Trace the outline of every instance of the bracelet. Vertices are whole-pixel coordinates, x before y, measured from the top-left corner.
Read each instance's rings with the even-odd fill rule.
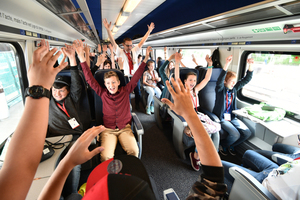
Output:
[[[209,66],[208,68],[213,68],[213,66]]]

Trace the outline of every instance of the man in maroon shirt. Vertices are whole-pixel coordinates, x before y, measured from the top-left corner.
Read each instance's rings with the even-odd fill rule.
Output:
[[[84,56],[83,45],[81,40],[75,41],[76,51],[78,55],[82,69],[84,73],[86,80],[93,90],[101,97],[103,105],[103,122],[106,129],[100,134],[100,138],[101,144],[105,149],[101,152],[101,160],[102,162],[109,159],[113,157],[118,139],[122,147],[127,153],[129,155],[133,155],[138,157],[138,147],[134,136],[131,129],[131,116],[130,109],[129,94],[133,91],[142,75],[145,69],[146,63],[149,58],[149,54],[152,50],[150,46],[147,49],[145,58],[140,66],[131,79],[131,80],[127,85],[123,87],[119,87],[120,83],[118,75],[112,71],[105,73],[104,78],[104,83],[107,88],[102,88],[94,78],[86,63],[86,60]]]

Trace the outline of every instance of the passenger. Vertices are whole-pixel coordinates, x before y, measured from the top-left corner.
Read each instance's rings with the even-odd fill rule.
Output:
[[[118,57],[122,57],[124,62],[124,72],[125,76],[129,76],[133,75],[138,68],[138,64],[137,57],[141,50],[141,48],[146,41],[150,34],[154,28],[155,27],[153,22],[149,25],[148,26],[148,30],[140,42],[137,46],[133,47],[131,38],[124,38],[123,43],[124,49],[119,48],[114,39],[110,28],[112,23],[108,23],[106,19],[104,19],[103,22],[104,26],[106,29],[110,40],[113,46],[114,53],[115,51],[117,56]],[[136,87],[134,88],[135,98],[135,108],[139,111],[140,95],[140,80],[139,80]]]
[[[162,79],[158,76],[158,74],[154,69],[154,61],[148,61],[147,66],[148,66],[148,70],[144,72],[143,77],[143,83],[145,87],[145,89],[148,94],[146,110],[146,114],[151,115],[151,113],[154,113],[154,101],[153,97],[154,95],[158,98],[160,98],[161,94],[161,90],[157,87],[157,83]]]
[[[143,59],[142,60],[142,55],[140,53],[138,56],[138,61],[137,59],[138,65],[140,65]]]
[[[130,108],[129,95],[133,90],[144,71],[149,54],[152,50],[149,46],[146,51],[147,53],[143,62],[131,80],[127,85],[123,87],[119,87],[120,83],[118,79],[118,75],[112,71],[105,73],[104,78],[105,89],[101,87],[98,83],[94,78],[88,68],[85,62],[85,58],[83,54],[82,41],[78,40],[76,44],[76,51],[80,60],[82,67],[86,80],[93,90],[102,98],[103,106],[103,122],[106,129],[105,131],[101,133],[100,138],[101,143],[105,149],[101,154],[101,160],[102,162],[109,159],[113,157],[116,146],[118,140],[128,155],[138,156],[138,147],[134,136],[131,129],[131,117]]]
[[[32,63],[29,67],[28,74],[29,87],[31,90],[27,89],[24,111],[16,129],[14,132],[7,151],[5,161],[0,171],[1,200],[21,199],[25,199],[34,178],[38,166],[40,162],[48,126],[49,108],[50,97],[51,95],[50,90],[56,77],[57,73],[67,66],[68,63],[63,61],[57,68],[52,68],[61,54],[60,50],[56,55],[57,48],[53,48],[50,52],[46,47],[50,45],[41,45],[38,49],[33,52],[33,56]],[[39,89],[37,89],[32,87],[37,85]],[[34,89],[35,93],[30,93]]]
[[[243,156],[243,167],[229,162],[223,161],[222,162],[224,169],[226,179],[228,183],[228,192],[230,192],[234,179],[229,172],[229,168],[233,167],[237,167],[242,169],[247,172],[251,175],[273,194],[277,199],[299,199],[300,193],[300,182],[299,178],[294,177],[299,177],[300,173],[300,156],[293,161],[287,163],[280,166],[276,164],[267,158],[252,150],[247,150]]]
[[[171,60],[175,59],[175,53],[173,54],[168,58],[170,59],[166,59],[162,66],[159,69],[159,73],[160,75],[164,85],[167,85],[165,84],[168,79],[169,81],[170,71],[170,70],[174,68],[174,62]],[[161,97],[159,98],[164,98],[167,91],[167,87],[164,87],[164,89],[162,91]]]
[[[185,119],[189,125],[193,133],[196,146],[198,150],[199,157],[201,161],[201,165],[202,171],[197,182],[195,182],[187,198],[188,200],[193,199],[222,199],[225,195],[227,189],[224,183],[224,173],[221,161],[219,156],[212,142],[203,125],[200,121],[196,113],[193,108],[193,106],[190,95],[190,91],[189,84],[186,89],[179,78],[177,80],[177,84],[173,78],[171,79],[174,89],[174,91],[171,87],[169,81],[166,81],[166,85],[172,96],[174,101],[174,103],[167,99],[163,98],[162,102],[166,103],[170,108]]]
[[[215,105],[213,109],[213,113],[217,115],[221,122],[221,128],[225,130],[229,134],[226,139],[220,140],[220,153],[227,156],[227,150],[232,155],[236,155],[234,148],[245,141],[251,136],[251,132],[246,125],[233,114],[232,111],[237,109],[236,104],[236,96],[238,91],[252,79],[253,70],[253,66],[254,60],[251,58],[247,60],[249,67],[246,76],[237,82],[237,78],[236,73],[231,71],[227,72],[228,67],[232,60],[232,56],[228,56],[226,59],[226,63],[217,81],[216,88],[216,96]]]
[[[204,79],[198,84],[196,86],[197,80],[197,74],[196,74],[192,72],[187,73],[187,74],[184,80],[184,84],[185,88],[190,88],[190,96],[193,103],[193,106],[199,118],[202,122],[204,126],[206,131],[207,131],[214,142],[215,144],[216,149],[219,145],[219,132],[221,128],[219,124],[214,122],[206,115],[200,112],[198,112],[199,103],[198,99],[198,94],[200,90],[206,86],[211,77],[213,67],[211,58],[207,55],[206,58],[205,58],[208,64],[208,69]],[[189,155],[191,161],[191,165],[192,167],[195,171],[199,171],[200,167],[200,162],[197,150],[197,148],[195,148],[195,152],[191,152]],[[179,64],[183,56],[179,53],[175,53],[175,77],[179,79]],[[189,137],[193,137],[192,133],[189,127],[190,126],[186,126],[184,130],[184,133]]]
[[[279,143],[275,143],[272,147],[272,151],[262,150],[254,150],[258,153],[269,159],[274,161],[275,162],[272,158],[273,155],[280,155],[288,157],[292,159],[294,159],[300,157],[300,148],[298,147],[293,146],[285,144]],[[277,159],[276,163],[280,165],[284,164],[285,162],[285,160],[279,159]]]
[[[74,143],[79,136],[83,133],[83,126],[80,120],[79,116],[77,112],[79,100],[81,96],[82,90],[81,82],[75,56],[75,49],[74,45],[66,45],[66,47],[62,49],[63,53],[69,58],[70,64],[70,68],[71,78],[64,76],[57,76],[52,87],[52,98],[50,99],[49,116],[48,128],[48,132],[47,136],[61,136],[70,134],[74,135],[72,141],[62,154],[61,157],[65,156],[69,149]],[[66,197],[70,194],[76,192],[79,184],[80,178],[80,174],[81,166],[77,165],[71,172],[67,180],[63,190],[62,196]],[[87,46],[85,46],[85,53],[86,51]]]
[[[174,91],[167,80],[166,84],[174,100],[174,104],[167,99],[162,99],[163,102],[167,104],[174,111],[179,115],[183,116],[191,126],[191,129],[194,133],[195,141],[196,145],[199,150],[199,155],[202,162],[202,171],[197,182],[194,183],[187,199],[221,199],[225,196],[227,188],[224,182],[224,172],[221,161],[218,154],[215,149],[213,144],[206,131],[193,109],[190,96],[189,88],[185,89],[179,78],[178,80],[179,86],[172,77],[172,81],[175,91]],[[69,171],[75,166],[87,161],[103,150],[103,147],[99,147],[91,152],[87,149],[90,143],[99,132],[103,133],[106,129],[102,126],[94,127],[86,131],[76,142],[56,169],[43,189],[38,199],[48,200],[49,199],[57,199],[59,196],[63,185]],[[104,188],[94,188],[94,190],[101,190]],[[96,187],[102,186],[98,184]]]

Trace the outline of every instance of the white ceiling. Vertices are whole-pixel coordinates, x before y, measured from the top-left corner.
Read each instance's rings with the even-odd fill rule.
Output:
[[[125,32],[151,12],[165,1],[166,0],[142,0],[136,8],[130,15],[124,24],[122,25],[114,36],[115,39],[122,35]],[[107,18],[108,22],[112,22],[112,24],[111,28],[112,28],[114,23],[115,23],[120,12],[125,2],[125,0],[101,0],[102,18],[102,19]],[[104,26],[102,26],[102,39],[106,40],[108,37],[107,32]],[[146,23],[145,26],[147,26]]]

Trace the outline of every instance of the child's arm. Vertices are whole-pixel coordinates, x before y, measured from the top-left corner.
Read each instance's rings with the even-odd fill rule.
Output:
[[[150,46],[148,46],[146,50],[146,54],[144,59],[143,61],[136,72],[134,74],[130,81],[126,86],[128,91],[130,92],[134,91],[133,90],[136,86],[143,73],[145,69],[146,64],[149,58],[149,53],[152,52],[152,47]]]
[[[166,62],[167,59],[167,47],[164,47],[164,58]]]
[[[179,63],[181,63],[182,55],[181,54],[176,52],[175,55],[175,80],[177,80],[180,76]]]
[[[89,58],[90,47],[86,44],[84,44],[84,48],[85,54],[86,62],[89,68],[90,68],[90,56]]]
[[[0,171],[0,178],[1,198],[2,200],[21,199],[25,199],[34,178],[38,166],[40,162],[45,140],[48,125],[49,111],[49,98],[45,97],[38,99],[34,99],[31,97],[27,97],[25,103],[24,111],[10,142],[6,155],[5,161]],[[53,83],[58,72],[67,66],[68,63],[63,61],[57,68],[53,67],[56,61],[61,54],[60,50],[57,54],[53,55],[57,50],[57,48],[53,48],[49,53],[45,44],[41,47],[34,51],[33,56],[33,63],[29,66],[28,74],[29,86],[39,85],[49,90]]]
[[[205,58],[208,64],[208,69],[206,73],[205,77],[200,83],[195,86],[195,90],[196,94],[202,89],[206,86],[210,79],[211,79],[212,71],[213,65],[212,67],[212,62],[211,58],[207,55],[206,54],[206,58]]]
[[[87,82],[96,93],[100,96],[102,89],[101,87],[95,79],[92,74],[90,70],[89,69],[88,65],[86,63],[86,58],[84,57],[83,42],[80,40],[76,40],[74,41],[75,45],[75,49],[79,58],[82,69]]]
[[[123,66],[124,62],[122,57],[118,57],[118,64],[120,68],[120,70],[124,75],[124,71]]]
[[[249,58],[251,59],[247,59],[247,62],[249,66],[246,76],[244,77],[236,83],[235,87],[234,87],[237,91],[241,89],[248,83],[251,81],[253,74],[253,66],[254,62],[253,58]]]
[[[197,67],[198,65],[198,63],[196,61],[196,57],[195,59],[194,54],[192,54],[192,60],[196,65]]]
[[[105,54],[103,53],[104,54],[100,54],[97,59],[96,65],[99,69],[103,69],[103,64],[105,60]]]
[[[224,82],[226,75],[228,67],[232,61],[232,55],[231,55],[226,58],[226,62],[222,72],[221,73],[218,78],[216,85],[216,91],[218,92],[222,90],[223,90],[224,86]]]
[[[77,66],[77,64],[75,56],[75,45],[73,44],[72,46],[65,44],[66,48],[62,48],[62,50],[67,57],[68,55],[68,57],[70,61],[70,66],[71,80],[70,93],[71,97],[74,102],[78,102],[79,99],[81,95],[82,89],[82,87],[78,69]]]
[[[172,77],[171,81],[175,90],[171,87],[169,81],[166,82],[166,85],[169,91],[173,98],[174,104],[169,100],[165,98],[162,99],[162,102],[166,103],[169,107],[179,115],[180,115],[186,120],[189,125],[194,137],[195,142],[201,162],[204,165],[212,166],[221,167],[222,165],[220,158],[217,152],[209,135],[200,121],[196,113],[193,108],[192,101],[190,95],[190,88],[185,88],[180,79],[178,79],[176,83]]]
[[[103,126],[98,126],[89,129],[86,131],[79,137],[63,159],[60,162],[41,192],[38,198],[42,200],[53,199],[59,199],[64,185],[67,178],[72,169],[77,165],[79,165],[89,160],[96,155],[105,149],[102,147],[98,147],[90,152],[88,148],[94,138],[102,132],[106,128]]]
[[[115,66],[114,54],[113,49],[113,47],[110,43],[109,46],[108,46],[110,50],[111,54],[111,58],[112,68],[113,69],[117,68]]]

